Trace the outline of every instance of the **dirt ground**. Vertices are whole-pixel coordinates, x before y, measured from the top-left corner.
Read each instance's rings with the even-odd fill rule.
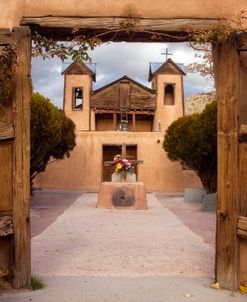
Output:
[[[52,224],[32,240],[33,262],[33,271],[41,275],[52,275],[55,271],[57,275],[83,275],[87,274],[101,276],[130,276],[134,277],[142,275],[149,276],[163,275],[212,276],[214,269],[214,250],[210,244],[206,243],[204,239],[192,231],[175,215],[166,207],[166,203],[161,204],[154,194],[148,194],[149,210],[145,211],[95,209],[97,195],[92,193],[84,193]],[[46,267],[45,263],[50,263]]]
[[[82,193],[82,191],[76,190],[77,191],[69,190],[71,191],[63,190],[36,190],[31,197],[30,204],[31,202],[31,235],[32,237],[36,236],[41,233],[61,215],[62,215],[65,210],[72,205],[75,201]]]
[[[67,191],[65,190],[43,190],[41,191],[35,191],[34,195],[31,198],[31,233],[32,237],[36,236],[42,232],[62,214],[66,209],[72,205],[75,201],[84,191],[74,190]],[[183,203],[183,194],[179,193],[167,193],[155,193],[155,195],[158,200],[164,207],[169,209],[174,214],[192,231],[203,238],[205,242],[210,244],[213,247],[215,247],[215,239],[216,217],[215,213],[209,212],[204,212],[200,211],[200,204]]]
[[[196,204],[184,204],[182,196],[163,193],[147,194],[149,210],[140,210],[96,209],[97,193],[46,191],[36,193],[32,199],[32,273],[42,278],[48,286],[41,291],[33,292],[26,291],[16,294],[3,294],[0,300],[4,302],[23,302],[27,301],[44,302],[62,301],[87,302],[178,302],[182,301],[211,302],[245,301],[246,297],[239,294],[225,291],[217,291],[210,288],[214,275],[214,260],[215,214],[202,212]]]
[[[183,202],[183,196],[179,196],[175,192],[174,194],[164,193],[156,193],[155,195],[161,204],[178,217],[183,223],[185,225],[193,232],[199,236],[202,237],[205,242],[210,244],[215,249],[216,219],[216,214],[212,212],[205,212],[201,211],[201,203],[187,203]]]

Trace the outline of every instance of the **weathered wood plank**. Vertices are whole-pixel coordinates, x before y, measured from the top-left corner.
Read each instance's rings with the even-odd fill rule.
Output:
[[[13,234],[13,221],[11,216],[2,216],[4,217],[0,217],[0,237],[2,236],[6,236],[12,234]]]
[[[124,107],[126,105],[129,110],[145,110],[143,111],[151,110],[155,110],[156,106],[156,98],[155,93],[149,89],[141,86],[142,85],[138,84],[131,80],[126,78],[126,82],[121,82],[121,79],[106,86],[94,92],[91,97],[91,108],[110,109],[117,109],[120,105]],[[121,104],[126,101],[126,104]]]
[[[247,231],[238,229],[237,231],[237,235],[242,238],[245,239],[247,239]]]
[[[14,137],[14,130],[12,122],[8,121],[0,120],[0,141],[3,140],[9,139],[13,139]]]
[[[247,217],[245,216],[240,216],[242,215],[238,216],[238,219],[243,221],[247,222]]]
[[[238,223],[237,227],[238,227],[237,231],[237,235],[243,239],[247,239],[247,217],[243,216],[239,216],[238,219]]]
[[[239,286],[239,242],[237,234],[238,198],[238,126],[237,118],[238,112],[239,84],[238,86],[239,76],[239,58],[237,50],[237,43],[235,37],[230,37],[226,42],[218,43],[213,50],[213,56],[215,65],[216,77],[216,84],[218,107],[218,191],[217,214],[216,257],[216,278],[222,288],[237,290]]]
[[[31,65],[30,60],[30,31],[28,27],[19,28],[21,27],[13,29],[13,36],[17,51],[17,62],[14,69],[14,77],[13,81],[14,85],[13,90],[13,119],[15,132],[14,149],[14,157],[13,206],[14,245],[13,274],[12,284],[14,288],[29,287],[31,275],[30,230],[29,196],[30,194],[29,176],[30,146],[30,93],[31,89],[30,80],[30,69]]]
[[[246,103],[247,97],[247,91],[246,87],[247,81],[247,51],[243,52],[239,52],[240,60],[240,79],[239,84],[240,90],[239,109],[239,125],[244,126],[244,124],[246,128],[247,122],[247,101]],[[244,136],[243,138],[243,142],[245,140]],[[240,126],[240,130],[241,132],[241,128]]]
[[[130,86],[129,82],[121,81],[119,85],[119,100],[118,107],[123,108],[127,108],[129,107],[130,95]]]
[[[63,40],[65,35],[69,36],[74,28],[79,29],[78,34],[83,35],[98,35],[102,41],[107,41],[111,40],[118,41],[141,42],[155,42],[167,41],[171,42],[188,41],[190,37],[189,37],[188,32],[192,32],[199,29],[211,29],[219,23],[219,19],[139,19],[124,17],[77,17],[51,16],[29,17],[27,16],[22,18],[21,25],[27,25],[31,27],[32,32],[36,31],[48,37],[51,37],[55,40]],[[128,25],[124,28],[121,24],[132,24],[132,33],[131,35],[128,29]],[[154,39],[154,33],[163,33],[158,39]]]
[[[245,142],[239,144],[239,215],[243,215],[240,217],[247,216],[247,145]]]
[[[12,188],[13,174],[12,176],[13,166],[13,151],[12,144],[8,143],[6,144],[2,144],[1,142],[0,147],[0,212],[6,212],[11,211],[13,206],[12,201],[13,197]]]
[[[238,223],[238,229],[245,231],[247,231],[247,221],[239,220]]]
[[[10,44],[12,40],[11,35],[11,31],[8,29],[0,29],[0,46],[4,46]]]
[[[60,28],[99,29],[119,29],[120,24],[123,22],[134,21],[134,24],[137,30],[154,30],[166,31],[175,32],[173,31],[181,32],[185,32],[192,31],[196,29],[209,29],[213,27],[219,23],[219,19],[138,19],[136,23],[134,19],[123,17],[75,17],[53,16],[48,16],[30,17],[26,16],[21,19],[20,25],[38,25],[42,27],[56,27]]]

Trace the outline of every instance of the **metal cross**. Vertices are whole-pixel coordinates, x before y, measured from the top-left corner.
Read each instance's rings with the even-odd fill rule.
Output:
[[[161,55],[166,55],[166,62],[168,60],[168,56],[171,55],[173,55],[173,53],[169,53],[168,48],[166,48],[166,52],[165,53],[161,53]]]

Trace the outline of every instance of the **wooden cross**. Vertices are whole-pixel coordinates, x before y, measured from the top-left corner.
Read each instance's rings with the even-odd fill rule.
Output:
[[[127,159],[126,144],[127,143],[123,143],[122,145],[121,152],[122,159]],[[115,165],[114,161],[105,161],[104,164],[104,166],[113,166]],[[141,160],[131,160],[131,163],[135,165],[138,164],[143,164],[143,161]]]
[[[166,62],[168,60],[168,56],[171,55],[173,55],[173,53],[169,53],[168,48],[166,48],[166,52],[165,53],[161,53],[161,55],[166,55]]]
[[[127,154],[126,145],[124,142],[122,145],[122,150],[121,154],[122,152],[121,156],[122,154],[122,159],[126,159]]]

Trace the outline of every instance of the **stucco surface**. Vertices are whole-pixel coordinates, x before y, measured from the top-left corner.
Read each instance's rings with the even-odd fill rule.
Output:
[[[92,82],[90,76],[89,76],[81,74],[79,75],[66,75],[65,78],[64,102],[64,110],[67,116],[73,120],[78,130],[89,130],[90,124],[90,117],[89,100],[91,89]],[[81,110],[73,110],[72,107],[72,92],[73,88],[77,88],[78,87],[82,88],[83,92],[83,109]]]
[[[161,122],[161,131],[165,131],[171,123],[183,115],[183,83],[182,76],[178,75],[173,75],[161,74],[157,76],[157,109],[155,114],[154,123],[154,130],[158,132],[158,120],[162,121]],[[175,90],[174,88],[174,92],[175,98],[174,105],[164,105],[164,83],[170,84],[168,83],[174,84]]]
[[[35,180],[35,185],[50,188],[81,189],[98,190],[102,180],[102,168],[103,170],[102,160],[103,156],[102,151],[102,145],[118,145],[124,143],[137,145],[137,159],[145,162],[138,166],[138,180],[144,183],[147,190],[183,191],[185,187],[201,187],[201,183],[192,171],[183,171],[180,164],[170,161],[167,157],[162,145],[164,136],[164,132],[144,132],[140,133],[132,132],[116,132],[112,131],[106,132],[93,132],[77,131],[76,137],[77,145],[71,154],[70,158],[59,161],[48,165],[46,172],[39,174]]]
[[[216,0],[184,0],[181,4],[181,1],[169,0],[165,1],[161,0],[144,0],[140,2],[136,0],[125,0],[121,1],[109,0],[97,0],[93,1],[87,0],[63,0],[65,1],[55,0],[51,1],[46,0],[42,1],[36,0],[0,0],[0,7],[1,12],[0,23],[0,27],[7,27],[18,26],[21,16],[40,16],[49,15],[72,16],[122,16],[131,17],[154,18],[230,18],[232,14],[236,14],[247,7],[247,0]]]

